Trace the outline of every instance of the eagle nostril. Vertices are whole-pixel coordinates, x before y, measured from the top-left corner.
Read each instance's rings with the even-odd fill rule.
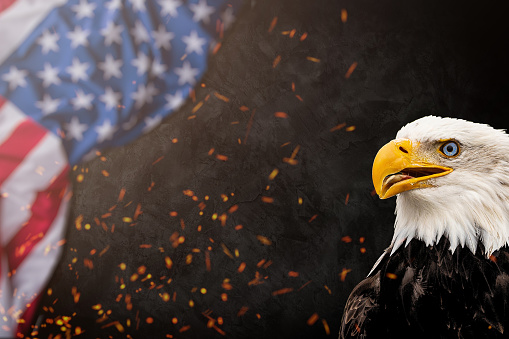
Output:
[[[408,155],[408,151],[404,148],[400,146],[399,149],[401,151],[404,153],[407,153]]]

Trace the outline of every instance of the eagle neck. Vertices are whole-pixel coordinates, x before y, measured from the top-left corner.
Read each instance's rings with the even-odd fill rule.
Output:
[[[488,200],[478,200],[470,205],[461,199],[449,199],[447,204],[438,199],[427,199],[423,193],[425,189],[398,195],[396,203],[396,214],[395,229],[393,238],[391,255],[402,245],[407,246],[412,239],[422,240],[427,246],[435,246],[444,236],[448,241],[452,253],[459,247],[467,248],[474,254],[480,244],[484,250],[484,254],[487,258],[495,251],[505,245],[509,244],[509,219],[507,210],[494,210],[493,206],[502,206],[494,201]]]

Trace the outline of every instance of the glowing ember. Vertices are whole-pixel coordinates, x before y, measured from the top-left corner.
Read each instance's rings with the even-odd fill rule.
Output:
[[[307,320],[307,324],[310,326],[314,325],[319,318],[318,314],[316,313],[315,313]]]

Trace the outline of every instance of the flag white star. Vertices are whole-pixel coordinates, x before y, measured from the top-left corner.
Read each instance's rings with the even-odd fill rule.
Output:
[[[35,106],[41,110],[43,114],[44,115],[48,115],[53,113],[57,111],[57,109],[60,104],[61,100],[59,99],[52,99],[50,95],[49,94],[45,94],[42,100],[35,103]]]
[[[120,59],[115,60],[111,54],[107,54],[105,58],[105,61],[103,62],[98,63],[98,68],[102,70],[104,72],[103,76],[104,80],[108,80],[113,76],[120,79],[122,77],[122,73],[120,69],[123,64],[122,60]]]
[[[89,66],[89,64],[85,62],[81,63],[77,57],[73,58],[72,65],[67,67],[66,70],[71,76],[71,80],[76,83],[77,81],[82,80],[86,81],[89,77],[86,72]]]
[[[135,100],[135,104],[136,108],[140,108],[146,103],[152,103],[154,95],[158,94],[158,90],[155,88],[153,83],[149,83],[146,87],[145,84],[143,84],[139,85],[136,92],[131,94],[131,97]]]
[[[179,77],[178,81],[178,85],[183,85],[187,83],[194,85],[196,81],[195,77],[199,74],[199,69],[197,68],[192,68],[190,62],[188,61],[184,61],[183,65],[181,68],[177,68],[176,67],[175,72]]]
[[[25,77],[28,75],[28,71],[24,70],[21,70],[14,66],[11,66],[8,73],[4,74],[1,78],[9,83],[9,89],[12,90],[16,89],[18,87],[25,87],[27,84]]]
[[[79,4],[71,7],[74,12],[76,13],[76,17],[78,20],[84,18],[91,18],[95,17],[93,12],[97,5],[93,3],[89,3],[85,0],[80,0]]]
[[[161,63],[160,60],[157,59],[153,61],[151,68],[151,75],[156,76],[154,77],[164,78],[164,73],[167,71],[168,67],[164,64]]]
[[[121,97],[121,93],[116,92],[115,93],[111,87],[107,87],[104,94],[100,96],[100,100],[105,104],[106,108],[106,109],[110,110],[113,108],[118,106]]]
[[[122,42],[121,34],[124,28],[120,25],[115,25],[112,21],[108,22],[107,26],[101,30],[101,34],[105,39],[105,46],[109,46],[113,43],[121,44]]]
[[[166,98],[167,103],[165,106],[166,109],[175,110],[181,107],[184,102],[185,101],[181,91],[177,91],[174,95],[168,94],[165,95],[165,100]]]
[[[79,46],[88,46],[88,39],[87,39],[90,34],[90,30],[83,30],[80,26],[76,26],[74,30],[68,33],[67,36],[71,41],[71,46],[72,48],[76,48]]]
[[[75,139],[80,142],[83,138],[83,134],[87,129],[87,125],[85,124],[81,124],[78,118],[79,117],[73,116],[70,122],[68,123],[64,123],[64,126],[67,131],[66,135],[66,139]]]
[[[106,8],[111,11],[114,11],[118,9],[122,8],[122,4],[121,1],[123,0],[112,0],[108,2],[105,5]]]
[[[41,46],[43,55],[44,54],[46,54],[51,51],[55,52],[59,52],[59,47],[57,43],[60,37],[56,32],[53,33],[48,30],[45,30],[42,34],[42,35],[37,41],[37,43]]]
[[[144,121],[145,125],[145,126],[142,131],[144,133],[146,133],[152,130],[160,124],[162,120],[162,116],[158,115],[157,115],[153,117],[145,117]]]
[[[60,78],[58,77],[59,69],[55,67],[54,69],[49,63],[45,63],[44,66],[44,70],[37,73],[37,76],[43,80],[43,87],[47,88],[53,84],[58,86],[61,82]]]
[[[93,107],[92,102],[94,100],[94,96],[92,93],[86,94],[83,92],[84,91],[80,89],[76,91],[76,97],[70,100],[72,105],[75,110],[80,110],[78,109],[84,108],[89,111]]]
[[[177,15],[177,8],[183,4],[180,0],[159,0],[158,2],[161,7],[162,7],[161,12],[162,15],[169,15],[172,17],[176,17]]]
[[[135,24],[135,25],[131,31],[131,33],[134,37],[135,41],[136,44],[140,44],[143,42],[149,42],[149,35],[146,29],[141,21],[137,20]]]
[[[137,57],[137,58],[132,60],[131,64],[137,68],[137,75],[140,75],[139,76],[144,74],[149,70],[151,62],[150,58],[146,55],[143,52],[139,51]]]
[[[225,11],[222,13],[221,18],[223,22],[224,26],[224,29],[227,30],[235,20],[235,17],[233,13],[234,12],[232,7],[227,7]]]
[[[112,139],[113,135],[117,129],[117,127],[113,125],[112,125],[110,120],[105,120],[102,125],[98,126],[94,129],[98,135],[97,138],[97,142],[100,143],[106,140]]]
[[[197,32],[193,30],[194,31],[191,31],[189,36],[183,36],[182,40],[186,45],[186,47],[185,52],[189,54],[193,52],[195,52],[199,55],[203,54],[203,47],[206,43],[206,39],[202,38],[199,37]]]
[[[152,37],[154,38],[156,47],[159,48],[163,48],[167,50],[171,49],[171,45],[170,41],[175,38],[175,34],[171,32],[166,31],[165,26],[160,24],[157,31],[152,31]]]
[[[137,11],[143,12],[146,11],[145,2],[145,0],[129,0],[129,3],[130,1],[132,5],[134,10]]]
[[[206,24],[210,22],[210,15],[215,11],[214,7],[208,6],[206,0],[199,0],[201,1],[197,4],[190,4],[189,6],[191,11],[194,13],[193,17],[193,21],[198,22],[202,21]]]

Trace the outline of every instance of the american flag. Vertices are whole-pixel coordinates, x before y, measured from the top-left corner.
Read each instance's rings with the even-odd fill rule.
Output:
[[[0,337],[29,334],[40,297],[60,257],[70,196],[68,173],[71,167],[102,149],[125,144],[156,127],[163,119],[181,106],[206,70],[207,59],[232,23],[242,0],[68,0],[0,0],[0,320]]]

